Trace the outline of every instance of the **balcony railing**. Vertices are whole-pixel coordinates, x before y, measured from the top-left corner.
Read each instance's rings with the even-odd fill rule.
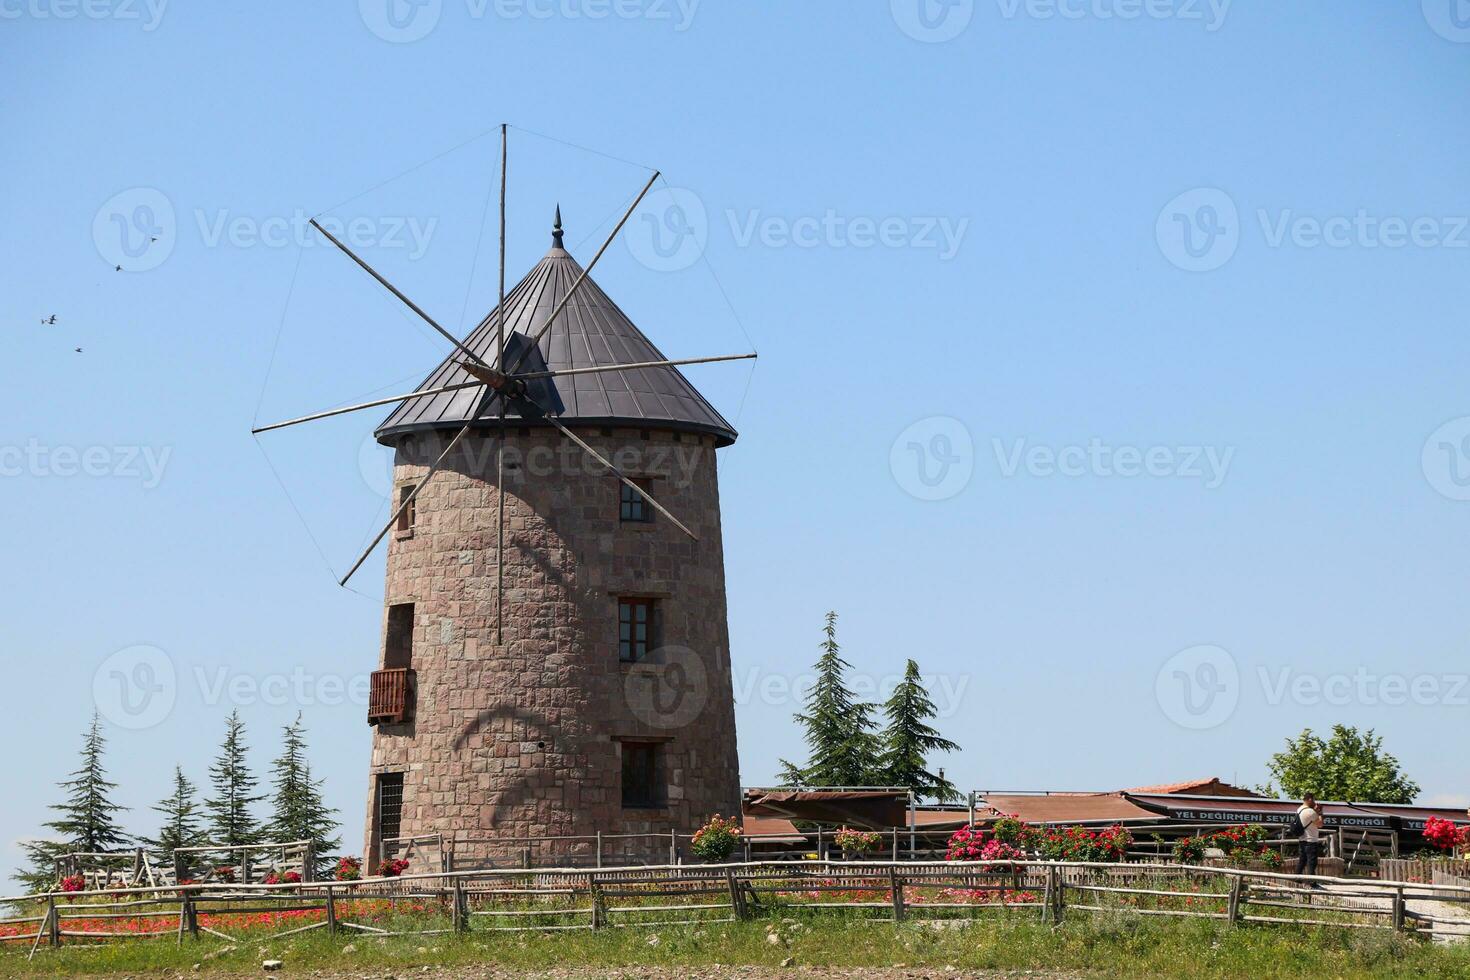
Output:
[[[411,719],[412,694],[414,683],[414,671],[409,668],[390,668],[372,672],[368,716],[368,724],[391,723],[400,723]]]

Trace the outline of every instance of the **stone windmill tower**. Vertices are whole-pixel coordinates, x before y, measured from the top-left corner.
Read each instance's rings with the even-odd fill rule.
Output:
[[[466,339],[454,338],[320,226],[319,230],[455,345],[456,350],[412,393],[264,427],[260,431],[374,405],[400,402],[374,435],[394,452],[394,516],[379,538],[389,537],[382,651],[373,676],[369,722],[374,724],[365,849],[371,863],[385,841],[431,834],[504,843],[483,850],[501,860],[521,852],[515,838],[687,832],[713,813],[737,813],[739,786],[730,666],[716,451],[736,440],[736,432],[682,375],[678,365],[732,357],[669,361],[587,274],[641,200],[641,193],[585,271],[564,247],[559,208],[549,251],[509,293],[505,293],[502,216],[502,301]],[[630,842],[624,853],[653,852],[652,841]]]

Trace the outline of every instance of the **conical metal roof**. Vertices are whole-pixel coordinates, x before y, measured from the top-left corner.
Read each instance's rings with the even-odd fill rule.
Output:
[[[561,402],[560,420],[567,424],[622,426],[702,432],[715,436],[718,445],[730,445],[738,434],[674,366],[556,377],[550,382]],[[550,370],[633,363],[667,359],[589,276],[537,346]],[[522,341],[537,333],[582,273],[582,268],[562,246],[559,209],[552,247],[540,261],[506,296],[507,367],[517,368],[512,333],[521,334]],[[498,426],[498,403],[486,399],[483,386],[404,401],[374,433],[385,446],[406,434],[429,429],[461,427],[478,412],[485,428]],[[499,370],[497,349],[498,308],[489,313],[465,341],[464,345]],[[457,362],[465,356],[458,351],[446,358],[415,390],[431,389],[475,380]],[[508,403],[506,425],[547,424],[522,417]],[[518,367],[521,372],[539,370],[534,354]],[[555,414],[555,398],[546,397],[540,402]]]

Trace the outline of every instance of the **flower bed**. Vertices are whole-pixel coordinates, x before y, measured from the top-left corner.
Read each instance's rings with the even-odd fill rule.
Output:
[[[1120,824],[1096,831],[1081,827],[1047,828],[1026,824],[1013,817],[1002,817],[988,830],[966,827],[955,832],[948,841],[946,860],[957,861],[1021,859],[1033,854],[1048,860],[1064,861],[1115,862],[1122,861],[1133,841],[1132,835]]]
[[[1242,825],[1215,832],[1177,839],[1173,846],[1173,858],[1177,863],[1198,864],[1205,860],[1207,849],[1217,849],[1225,852],[1227,863],[1242,867],[1259,866],[1267,870],[1277,870],[1283,867],[1284,862],[1280,853],[1268,843],[1270,831],[1263,825]]]

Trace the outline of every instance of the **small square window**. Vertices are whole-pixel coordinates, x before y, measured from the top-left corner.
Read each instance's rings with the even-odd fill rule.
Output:
[[[645,598],[620,598],[618,602],[619,628],[619,661],[631,663],[644,660],[658,646],[658,606],[656,600]]]
[[[658,808],[666,805],[666,794],[661,773],[661,745],[657,743],[633,742],[620,742],[622,773],[621,783],[622,793],[622,806],[629,808]]]
[[[412,532],[415,526],[416,518],[416,499],[412,496],[414,487],[410,485],[405,485],[398,488],[397,499],[398,508],[396,524],[396,531],[400,534],[406,534]]]
[[[653,520],[654,511],[646,499],[626,483],[620,482],[620,521],[627,523],[647,523]],[[647,493],[652,493],[651,479],[632,479],[631,482]]]

